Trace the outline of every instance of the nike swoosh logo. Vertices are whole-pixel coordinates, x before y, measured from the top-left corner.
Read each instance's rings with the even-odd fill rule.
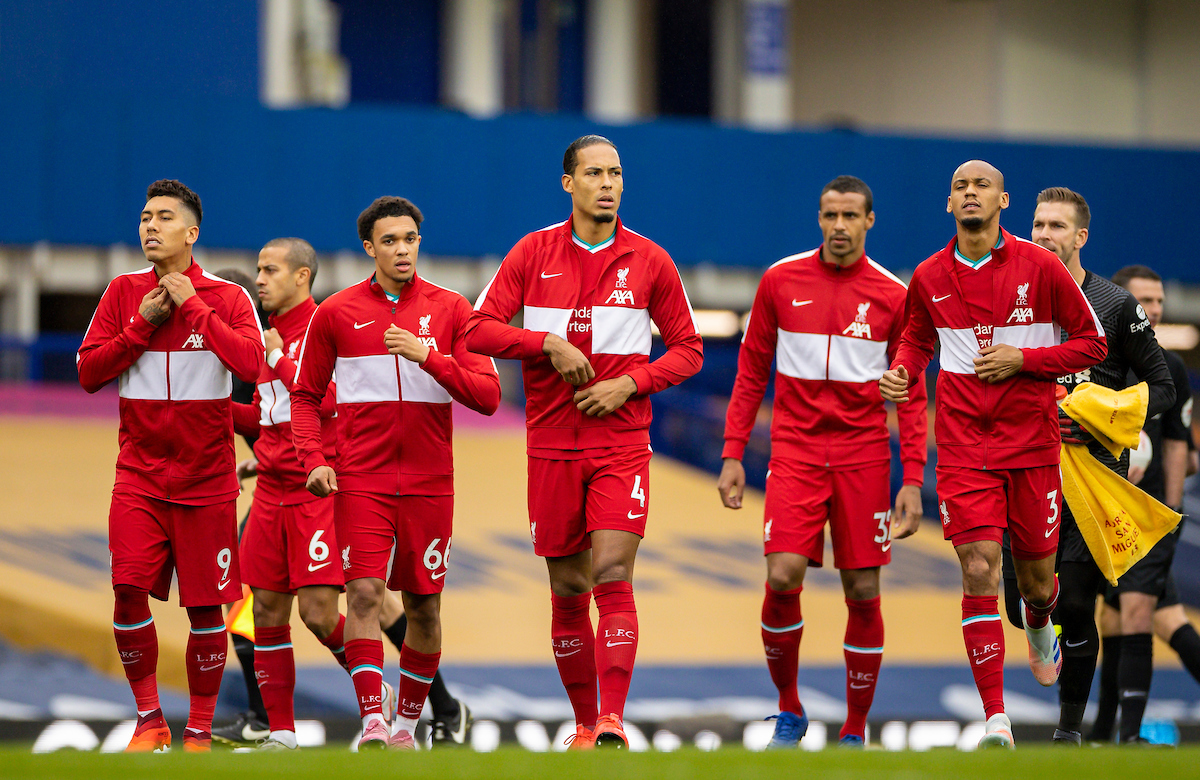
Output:
[[[308,571],[313,572],[317,571],[327,566],[331,565],[332,561],[327,561],[327,562],[320,564],[314,566],[312,563],[308,564]]]
[[[224,666],[224,664],[218,664],[210,666],[200,666],[199,670],[202,672],[206,672],[215,670]]]
[[[548,279],[557,277],[563,275],[563,272],[556,273],[552,274],[548,274],[543,271],[540,275],[540,279]]]
[[[444,570],[440,573],[431,573],[431,579],[436,580],[440,579],[446,575],[447,571]]]
[[[863,689],[867,688],[871,684],[866,683],[859,685],[853,684],[855,683],[850,683],[850,688],[855,689]]]
[[[634,643],[632,641],[614,642],[609,641],[606,646],[610,648],[619,645],[630,645]]]
[[[1079,642],[1073,643],[1067,640],[1063,640],[1066,647],[1072,648],[1080,646],[1086,643],[1087,640],[1080,640]]]
[[[555,650],[555,656],[560,658],[564,657],[568,657],[578,653],[582,651],[582,649],[578,649],[567,653],[561,653]]]
[[[131,316],[129,322],[132,324],[134,322],[136,314],[135,316]]]
[[[937,303],[951,296],[953,294],[947,294],[942,296],[932,296],[932,302]]]
[[[354,329],[361,329],[375,322],[374,320],[364,323],[360,324],[356,321],[354,324]]]
[[[225,581],[217,586],[219,590],[223,590],[230,584],[231,580],[225,580]]]
[[[627,514],[627,518],[631,520],[637,519],[641,517],[645,516],[645,513],[635,514],[630,510]]]
[[[1049,529],[1045,532],[1045,538],[1049,538],[1050,535],[1058,528],[1057,523],[1055,526]]]
[[[793,298],[792,303],[793,307],[798,307],[810,304],[814,301],[813,300],[797,301]]]
[[[997,657],[999,653],[993,654],[981,659],[975,661],[975,665],[979,665],[989,660]]]

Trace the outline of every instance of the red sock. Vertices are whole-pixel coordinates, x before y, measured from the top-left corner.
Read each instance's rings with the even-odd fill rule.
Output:
[[[344,635],[345,616],[339,613],[339,618],[336,626],[330,634],[323,638],[318,637],[319,641],[330,650],[333,655],[338,662],[345,670],[349,671],[349,667],[347,663]]]
[[[290,625],[255,628],[254,665],[259,689],[272,731],[295,731],[294,714],[294,691],[296,678],[293,648],[290,637]]]
[[[985,597],[964,595],[962,601],[962,628],[967,655],[984,708],[985,717],[1004,712],[1003,691],[1004,639],[1002,622],[998,610],[998,596]]]
[[[765,596],[762,609],[762,637],[768,668],[772,679],[779,692],[779,706],[781,711],[803,714],[803,710],[798,694],[798,653],[803,631],[800,596],[803,587],[777,593],[768,585],[765,590]]]
[[[594,585],[593,592],[599,614],[599,621],[596,635],[595,656],[599,693],[599,712],[622,718],[636,656],[638,627],[635,603],[631,583],[622,581]]]
[[[186,667],[189,685],[190,705],[187,729],[197,734],[211,734],[213,715],[225,664],[228,647],[228,639],[221,606],[206,607],[192,607],[187,609],[191,627],[187,648]]]
[[[438,667],[441,653],[427,654],[415,651],[405,643],[401,648],[398,717],[411,720],[419,719]]]
[[[1032,605],[1023,599],[1025,619],[1030,628],[1040,628],[1045,626],[1056,606],[1059,593],[1059,586],[1058,577],[1054,576],[1051,598],[1044,604],[1039,606]]]
[[[382,640],[354,639],[345,642],[345,653],[355,691],[359,702],[360,716],[365,718],[369,714],[377,714],[382,716],[382,667],[384,656]]]
[[[846,599],[848,617],[843,648],[847,671],[847,718],[838,738],[848,735],[864,736],[867,718],[873,699],[882,658],[884,639],[884,627],[880,606],[880,596],[871,599],[859,600]]]
[[[144,715],[160,708],[156,677],[158,646],[155,626],[148,604],[148,593],[128,586],[119,585],[114,588],[114,636],[126,676],[132,690],[139,715]]]
[[[590,616],[591,592],[573,596],[558,596],[552,593],[552,646],[558,671],[572,705],[577,723],[592,729],[597,721],[598,710],[595,635]]]

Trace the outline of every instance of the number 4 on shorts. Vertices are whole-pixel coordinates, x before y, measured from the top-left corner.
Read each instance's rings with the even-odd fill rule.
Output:
[[[645,493],[641,486],[641,479],[640,475],[636,475],[631,494],[631,498],[638,500],[641,507],[645,509]]]

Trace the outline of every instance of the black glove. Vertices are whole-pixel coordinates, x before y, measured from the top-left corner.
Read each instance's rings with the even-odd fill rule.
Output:
[[[1059,427],[1061,439],[1064,444],[1079,445],[1087,445],[1096,441],[1093,435],[1081,426],[1081,424],[1060,410],[1059,413]]]

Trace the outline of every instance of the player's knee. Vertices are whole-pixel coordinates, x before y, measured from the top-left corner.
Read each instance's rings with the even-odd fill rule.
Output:
[[[128,585],[116,585],[113,587],[115,599],[118,603],[135,605],[140,604],[148,604],[148,591],[142,588]]]
[[[999,573],[993,569],[988,560],[982,556],[972,556],[961,560],[962,567],[964,592],[973,595],[994,595],[998,587]]]
[[[419,598],[414,597],[405,602],[405,614],[407,618],[409,628],[428,635],[440,630],[440,599],[436,597],[429,597]]]
[[[347,609],[361,619],[376,618],[382,606],[383,596],[380,591],[369,586],[351,587],[347,586]]]
[[[329,610],[325,604],[302,603],[299,608],[299,613],[302,621],[313,634],[319,638],[323,638],[329,635],[336,628],[338,615],[337,610]]]
[[[622,581],[627,582],[631,581],[631,567],[623,561],[617,561],[605,565],[601,568],[594,571],[593,576],[595,584],[601,584]]]

